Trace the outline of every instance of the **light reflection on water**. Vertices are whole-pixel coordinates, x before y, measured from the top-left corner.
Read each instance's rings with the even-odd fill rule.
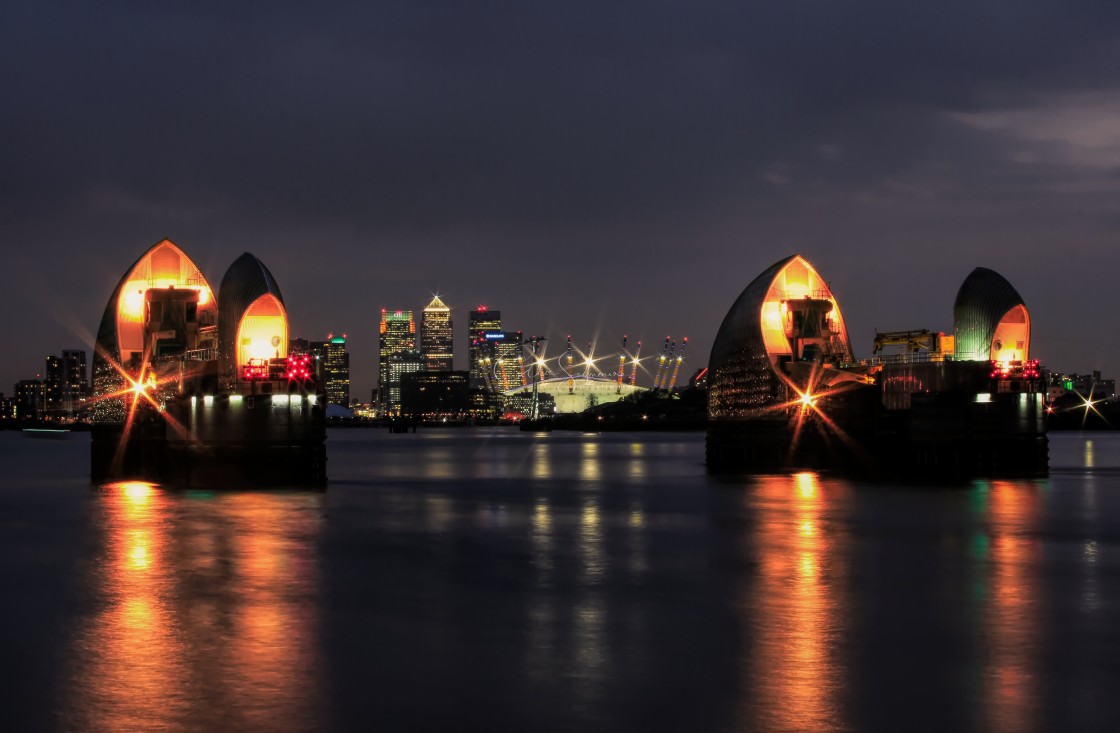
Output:
[[[105,539],[93,590],[99,601],[79,637],[74,665],[73,696],[62,715],[67,728],[101,731],[151,731],[210,724],[216,729],[315,729],[319,688],[313,678],[316,662],[314,601],[315,584],[312,540],[318,520],[315,495],[228,494],[200,499],[140,482],[121,482],[103,487],[97,493],[99,528]]]
[[[829,530],[826,524],[832,505],[844,501],[848,486],[839,482],[824,487],[816,473],[801,473],[791,476],[762,476],[748,487],[746,499],[757,514],[755,545],[759,551],[757,584],[744,584],[742,597],[743,621],[750,625],[749,644],[743,655],[748,665],[744,677],[750,685],[743,695],[746,706],[741,712],[740,729],[762,726],[766,730],[829,730],[841,727],[839,706],[844,674],[839,646],[848,614],[843,596],[848,568],[847,535]]]
[[[52,501],[88,523],[88,563],[58,583],[82,584],[66,624],[20,616],[25,660],[62,627],[59,670],[36,684],[57,694],[62,730],[331,730],[476,729],[501,730],[1120,730],[1114,610],[1119,604],[1120,436],[1054,439],[1058,468],[1049,480],[931,488],[870,485],[807,473],[719,483],[704,476],[702,436],[521,436],[464,432],[420,438],[348,431],[332,438],[332,485],[325,494],[174,494],[146,484],[117,484],[88,494],[61,487]],[[20,593],[44,592],[13,577],[14,557],[58,559],[42,546],[61,539],[59,527],[41,518],[30,532],[8,523],[0,536],[0,569]],[[41,496],[0,477],[1,499],[31,512]],[[1093,467],[1084,460],[1087,442],[1093,442]]]
[[[1040,547],[1034,536],[1041,505],[1037,486],[1031,482],[994,481],[988,492],[991,541],[989,547],[989,569],[990,593],[984,614],[989,650],[987,674],[989,725],[992,730],[1020,731],[1034,728],[1036,715],[1035,705],[1039,697],[1037,666],[1040,652],[1038,634],[1041,611],[1039,588],[1035,587],[1038,577]]]

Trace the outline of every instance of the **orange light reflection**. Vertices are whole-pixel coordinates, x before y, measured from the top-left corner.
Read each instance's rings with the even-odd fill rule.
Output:
[[[759,586],[743,589],[744,619],[750,625],[751,648],[745,656],[752,668],[743,676],[755,686],[742,695],[749,708],[743,711],[741,729],[765,720],[764,728],[776,730],[819,730],[837,727],[843,671],[836,651],[844,635],[845,602],[841,593],[847,571],[847,539],[828,526],[829,506],[847,496],[844,484],[823,485],[815,473],[762,477],[751,487],[750,508],[759,517],[757,545],[761,549]]]
[[[991,730],[1019,731],[1033,728],[1035,703],[1039,698],[1036,676],[1039,650],[1038,620],[1041,616],[1037,584],[1040,549],[1033,532],[1040,515],[1040,499],[1037,486],[1029,482],[994,481],[989,492],[989,517],[991,525],[990,568],[991,593],[986,615],[990,647],[987,708],[992,715]]]

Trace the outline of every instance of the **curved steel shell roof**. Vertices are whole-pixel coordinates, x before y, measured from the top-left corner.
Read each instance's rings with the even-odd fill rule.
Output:
[[[219,338],[219,366],[222,378],[230,378],[236,375],[236,341],[239,324],[248,309],[262,296],[273,295],[286,310],[279,287],[270,271],[260,260],[250,253],[244,253],[229,267],[221,281],[218,298],[219,306],[218,328]]]
[[[799,298],[809,293],[832,301],[841,332],[840,348],[850,361],[852,352],[839,308],[825,282],[807,260],[796,254],[782,259],[770,266],[747,285],[724,318],[714,341],[709,361],[709,417],[714,420],[741,419],[753,416],[770,405],[784,401],[783,376],[779,370],[778,362],[783,350],[788,351],[788,344],[780,344],[774,338],[775,326],[764,323],[766,317],[779,317],[777,299],[784,297]],[[803,280],[804,289],[794,291],[789,276],[794,273]]]
[[[976,267],[960,286],[954,305],[954,316],[955,352],[958,359],[974,360],[988,360],[997,326],[1007,313],[1018,306],[1026,307],[1022,298],[1008,280],[998,273],[988,268]]]

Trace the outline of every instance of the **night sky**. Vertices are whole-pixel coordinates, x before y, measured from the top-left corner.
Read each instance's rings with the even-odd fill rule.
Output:
[[[1,392],[42,370],[44,355],[90,343],[107,298],[131,261],[164,236],[183,247],[217,288],[225,269],[244,250],[259,256],[279,279],[297,337],[347,332],[351,347],[352,396],[367,401],[376,379],[376,326],[380,307],[421,309],[436,292],[455,310],[458,368],[465,368],[466,312],[481,302],[502,311],[505,327],[550,337],[549,354],[560,353],[566,333],[613,353],[625,332],[653,355],[666,334],[691,337],[684,373],[704,364],[723,315],[753,276],[788,253],[801,252],[832,282],[859,357],[869,355],[875,330],[922,328],[950,331],[953,296],[973,266],[991,266],[1009,279],[1032,309],[1034,355],[1055,370],[1118,372],[1117,282],[1120,258],[1120,2],[1097,2],[723,2],[370,2],[336,10],[312,3],[96,3],[6,2],[0,26],[0,236],[3,247]]]

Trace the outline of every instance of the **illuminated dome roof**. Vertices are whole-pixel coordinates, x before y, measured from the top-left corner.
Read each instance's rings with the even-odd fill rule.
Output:
[[[229,268],[223,277],[219,289],[219,367],[222,380],[231,381],[238,376],[238,367],[246,365],[250,358],[268,359],[288,356],[288,331],[286,311],[280,289],[271,273],[261,261],[250,253],[244,253]]]
[[[713,419],[740,419],[755,416],[758,411],[785,400],[783,383],[788,381],[786,363],[806,361],[840,363],[852,361],[852,349],[839,307],[827,283],[806,259],[799,255],[790,255],[767,268],[744,289],[724,319],[714,341],[709,362],[709,417]]]
[[[574,377],[569,391],[568,377],[554,377],[538,382],[538,393],[550,395],[555,399],[555,412],[559,414],[564,413],[579,413],[595,405],[613,402],[636,392],[645,392],[646,388],[623,382],[620,389],[617,380],[607,377]],[[521,393],[532,394],[532,385],[515,387],[504,392],[507,397]]]
[[[1005,278],[991,269],[979,267],[972,271],[962,284],[954,304],[955,355],[958,360],[1025,360],[1029,358],[1030,323],[1029,314],[1021,296]]]

